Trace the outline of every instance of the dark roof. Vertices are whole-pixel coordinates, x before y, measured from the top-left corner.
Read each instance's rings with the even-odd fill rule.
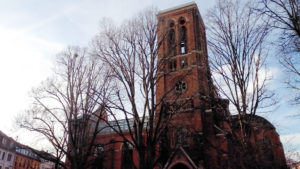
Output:
[[[262,117],[257,115],[245,115],[244,119],[245,119],[246,122],[249,122],[251,126],[252,126],[271,129],[275,129],[275,128],[269,121]],[[230,116],[233,123],[233,124],[238,123],[238,115],[232,115]],[[237,125],[238,127],[238,124]]]
[[[14,151],[15,149],[16,141],[12,138],[8,136],[1,131],[0,132],[0,148],[6,150],[10,151]]]

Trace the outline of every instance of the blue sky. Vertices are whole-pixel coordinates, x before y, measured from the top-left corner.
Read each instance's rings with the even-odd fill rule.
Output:
[[[0,87],[0,104],[1,110],[0,129],[11,137],[16,138],[20,141],[32,145],[38,145],[36,139],[31,138],[35,136],[15,129],[14,122],[14,118],[28,107],[29,103],[29,93],[32,87],[36,86],[50,74],[53,60],[56,54],[66,47],[74,45],[87,46],[98,30],[101,18],[106,17],[110,18],[119,23],[131,17],[145,7],[154,6],[163,9],[169,8],[183,3],[190,2],[190,0],[88,0],[0,0],[0,76],[1,80]],[[292,106],[287,104],[291,94],[286,92],[283,82],[285,74],[275,61],[268,67],[274,78],[271,85],[278,94],[280,103],[276,109],[271,113],[262,115],[276,126],[286,150],[293,149],[300,151],[300,118],[296,116],[298,112],[297,106]],[[207,9],[213,7],[214,1],[198,0],[196,2],[205,22],[205,14]]]

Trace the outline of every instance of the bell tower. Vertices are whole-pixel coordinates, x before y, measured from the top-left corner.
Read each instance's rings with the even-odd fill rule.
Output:
[[[218,161],[217,151],[209,145],[220,145],[222,144],[217,137],[218,133],[214,126],[221,126],[222,120],[228,112],[225,111],[229,103],[219,98],[212,82],[208,59],[205,27],[197,6],[195,2],[191,2],[177,7],[161,11],[157,14],[158,22],[158,40],[161,45],[158,52],[158,62],[159,68],[156,89],[156,102],[158,103],[162,100],[170,106],[172,117],[168,129],[167,138],[170,138],[168,144],[164,146],[174,149],[180,147],[182,151],[186,151],[190,158],[198,163],[204,163],[211,167],[215,166],[212,161]]]
[[[197,7],[196,3],[192,2],[173,8],[161,11],[157,14],[158,20],[158,38],[162,43],[159,49],[159,62],[162,63],[159,73],[159,79],[157,85],[157,101],[164,97],[167,100],[173,100],[179,98],[179,100],[189,99],[192,102],[185,105],[186,109],[195,109],[199,108],[201,103],[200,98],[207,97],[213,93],[211,86],[212,86],[208,62],[208,58],[206,42],[205,27]],[[165,93],[170,93],[167,97],[164,96]]]
[[[211,154],[205,152],[213,152],[205,147],[205,140],[212,140],[209,142],[214,142],[215,138],[214,133],[214,113],[211,107],[212,99],[216,98],[217,96],[211,80],[211,75],[208,62],[207,46],[206,41],[205,27],[195,2],[191,2],[177,7],[161,11],[157,14],[158,22],[158,39],[161,44],[158,53],[158,62],[159,68],[158,75],[158,79],[156,87],[156,102],[158,103],[162,100],[170,106],[172,117],[168,130],[167,138],[171,138],[167,146],[171,149],[181,147],[183,151],[189,151],[189,155],[194,161],[203,162],[206,158],[215,160],[217,156],[211,156]]]

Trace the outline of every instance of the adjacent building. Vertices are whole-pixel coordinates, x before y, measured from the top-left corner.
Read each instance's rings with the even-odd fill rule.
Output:
[[[13,169],[13,163],[15,159],[15,141],[11,138],[6,135],[0,131],[0,169]]]
[[[16,141],[2,132],[0,130],[0,169],[54,169],[55,167],[54,163],[49,161],[45,160],[38,156],[36,152],[40,152],[31,148],[31,147],[24,145]],[[41,152],[45,155],[51,156],[49,153],[43,152]]]
[[[33,152],[32,148],[19,144],[15,147],[16,156],[15,154],[15,156],[14,169],[40,169],[40,165],[41,161],[37,154]]]

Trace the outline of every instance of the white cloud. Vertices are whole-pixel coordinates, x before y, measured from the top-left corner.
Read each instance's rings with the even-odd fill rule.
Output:
[[[8,30],[0,27],[0,44],[1,48],[0,59],[0,76],[1,80],[0,87],[0,94],[1,111],[0,128],[7,133],[12,126],[14,116],[19,112],[26,108],[28,104],[28,93],[32,87],[37,85],[42,80],[46,78],[50,73],[51,59],[56,53],[62,49],[62,45],[41,39],[29,34],[25,34],[21,31],[15,30]]]
[[[300,146],[300,133],[295,133],[293,134],[282,135],[280,136],[282,143],[289,145],[288,144],[292,145],[296,145]]]
[[[293,160],[299,161],[300,159],[300,133],[293,133],[295,134],[281,135],[280,137],[282,144],[283,142],[285,153],[287,157],[288,158],[295,159]]]

